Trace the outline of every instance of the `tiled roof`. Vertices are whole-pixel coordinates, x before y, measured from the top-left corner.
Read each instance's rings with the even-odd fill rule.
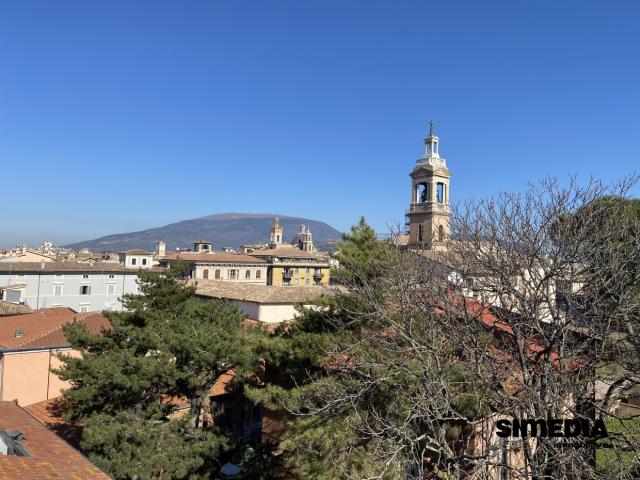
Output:
[[[69,424],[64,420],[63,415],[68,408],[63,396],[59,396],[24,407],[25,410],[42,424],[54,432],[72,446],[79,449],[82,435],[82,426]]]
[[[134,268],[126,268],[122,265],[118,263],[98,263],[94,265],[85,263],[69,262],[35,262],[13,263],[4,263],[0,262],[0,273],[29,273],[33,272],[54,273],[75,272],[98,273],[113,273],[122,272],[126,273],[137,274],[139,270]]]
[[[123,252],[119,252],[120,254],[133,255],[154,255],[154,253],[139,249],[132,249]]]
[[[2,301],[0,299],[0,316],[9,315],[16,315],[32,313],[32,310],[29,306]]]
[[[51,479],[69,480],[92,479],[109,479],[109,477],[95,466],[85,457],[63,440],[50,431],[26,411],[13,402],[0,402],[0,427],[6,431],[14,431],[19,430],[23,435],[22,446],[29,452],[29,456],[0,455],[0,480],[24,480]]]
[[[190,262],[211,263],[247,263],[258,264],[265,263],[264,260],[247,255],[231,253],[207,253],[185,252],[181,252],[179,253],[172,253],[159,258],[160,261],[169,261],[167,262],[182,260]]]
[[[307,303],[322,296],[335,296],[339,291],[337,287],[315,286],[304,286],[293,287],[237,283],[212,280],[199,280],[196,282],[196,294],[201,296],[222,299],[226,299],[271,304],[290,304]]]
[[[42,309],[30,314],[9,316],[3,317],[0,321],[0,348],[5,350],[46,348],[68,346],[69,342],[65,337],[62,330],[63,325],[75,321],[85,324],[89,332],[96,334],[111,327],[108,320],[99,313],[94,312],[84,313],[77,313],[66,307]],[[16,336],[16,331],[21,331],[22,336]]]
[[[298,247],[290,245],[283,245],[276,248],[258,249],[254,250],[250,253],[252,256],[267,257],[296,258],[315,258],[321,260],[326,261],[326,254],[322,252],[309,252],[301,250]]]

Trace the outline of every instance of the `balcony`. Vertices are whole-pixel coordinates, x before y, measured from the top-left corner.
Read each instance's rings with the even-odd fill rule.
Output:
[[[449,212],[449,205],[445,203],[437,202],[424,202],[422,203],[411,203],[410,209],[407,214],[419,212],[438,211]]]

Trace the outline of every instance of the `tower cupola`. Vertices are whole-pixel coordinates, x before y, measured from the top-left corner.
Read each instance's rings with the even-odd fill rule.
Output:
[[[429,134],[425,137],[424,141],[425,145],[425,151],[424,158],[439,158],[439,137],[435,135],[434,131],[435,127],[434,121],[432,119],[429,123]]]

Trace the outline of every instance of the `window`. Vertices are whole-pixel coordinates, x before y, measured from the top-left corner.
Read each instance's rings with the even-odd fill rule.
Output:
[[[89,311],[89,306],[87,305],[79,305],[79,312],[84,313]]]
[[[82,285],[80,288],[80,295],[90,295],[91,289],[91,287],[87,285]]]
[[[246,270],[245,275],[245,279],[250,279],[251,277],[251,272],[250,270]]]
[[[13,303],[17,303],[20,302],[21,298],[21,292],[18,290],[7,290],[6,293],[6,301]]]
[[[54,296],[61,296],[63,292],[63,285],[61,284],[57,284],[55,285],[54,286]]]
[[[83,274],[83,279],[88,279],[89,277],[89,275],[87,274]]]
[[[115,289],[116,285],[114,284],[108,284],[107,287],[107,294],[110,295],[115,295]]]
[[[311,284],[311,280],[310,279],[306,279],[305,281],[305,285],[308,286],[312,285]]]
[[[132,258],[131,261],[131,265],[136,265],[137,260],[136,258]]]
[[[444,203],[444,183],[440,182],[439,181],[436,185],[436,194],[437,202],[440,203]]]
[[[310,273],[310,269],[308,268],[309,267],[305,268],[305,273],[308,274]]]
[[[209,277],[209,271],[208,269],[204,269],[203,272],[203,279],[208,279]]]
[[[256,279],[261,279],[261,270],[257,270],[256,273]]]
[[[147,265],[147,260],[148,259],[144,258],[140,261],[142,261],[142,265]]]
[[[444,227],[441,225],[439,225],[438,230],[438,237],[439,241],[443,242],[445,238]]]
[[[424,228],[422,224],[421,223],[418,227],[418,242],[423,242],[424,238]]]
[[[110,279],[114,279],[115,277],[115,275],[113,274],[109,274],[108,277]]]
[[[297,279],[294,280],[294,285],[297,286],[299,285],[299,280]]]
[[[229,272],[229,279],[236,279],[237,277],[237,270],[233,269],[230,269]]]
[[[219,280],[221,275],[221,271],[218,269],[216,269],[214,274],[214,278]]]

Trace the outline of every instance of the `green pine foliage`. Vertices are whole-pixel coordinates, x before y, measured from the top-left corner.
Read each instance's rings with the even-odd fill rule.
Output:
[[[224,433],[202,423],[209,401],[208,392],[220,375],[234,368],[239,382],[249,373],[259,370],[260,364],[242,327],[243,315],[237,310],[217,301],[201,301],[194,297],[194,288],[181,281],[182,268],[173,268],[165,274],[142,271],[139,275],[140,295],[128,295],[124,300],[127,312],[105,312],[113,328],[101,335],[92,335],[80,324],[74,323],[65,327],[65,333],[74,347],[82,352],[82,357],[61,356],[63,367],[56,372],[73,386],[63,394],[69,407],[68,419],[85,425],[82,445],[94,461],[117,479],[144,478],[180,479],[185,478],[215,478],[220,466],[217,458],[232,445],[232,440]],[[191,408],[178,419],[169,420],[177,403],[187,403]]]

